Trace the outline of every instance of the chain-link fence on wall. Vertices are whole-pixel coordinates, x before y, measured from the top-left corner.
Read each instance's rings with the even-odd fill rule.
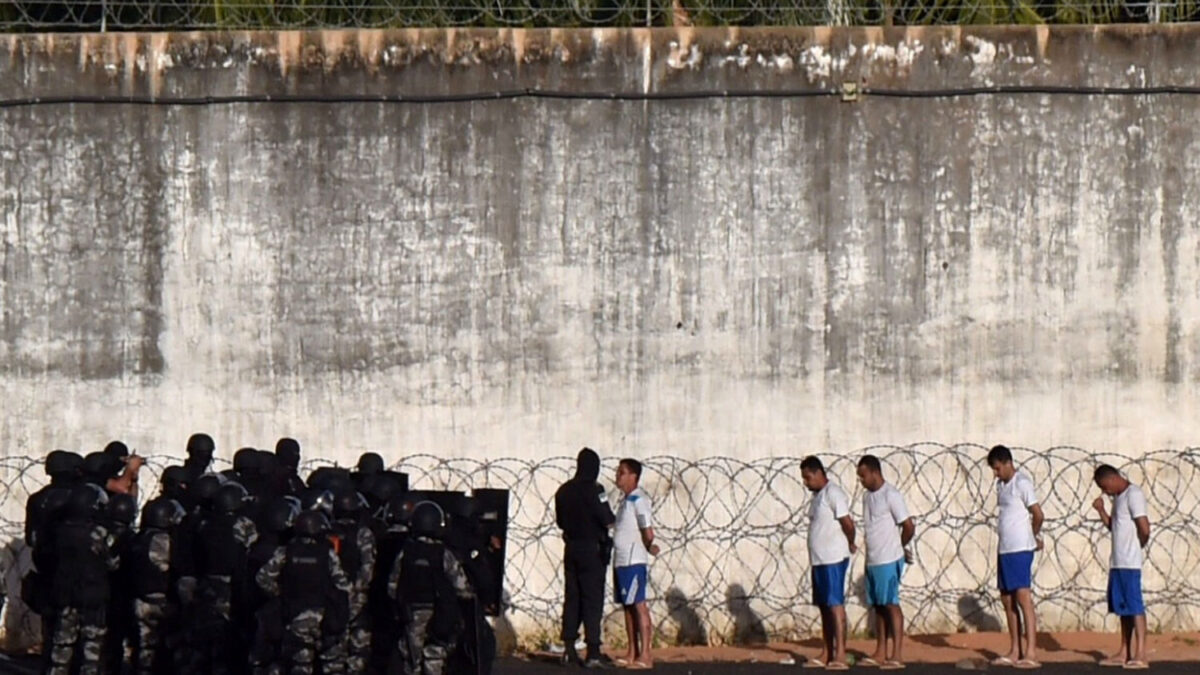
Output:
[[[775,25],[886,25],[1168,22],[1200,20],[1200,0],[1059,0],[1050,3],[1019,0],[782,0],[767,2],[752,0],[279,0],[62,0],[54,2],[11,0],[0,3],[0,30],[138,30],[251,29],[351,27],[355,28],[473,26],[501,27]]]
[[[659,541],[664,550],[651,566],[651,609],[664,635],[683,643],[742,641],[809,634],[820,627],[811,599],[806,539],[808,494],[800,481],[800,456],[747,460],[719,457],[696,460],[660,456],[644,458],[643,486],[652,497]],[[1109,538],[1091,506],[1098,493],[1090,478],[1097,463],[1112,463],[1146,491],[1153,527],[1143,579],[1151,628],[1200,629],[1200,450],[1160,451],[1136,459],[1060,446],[1044,451],[1016,450],[1018,465],[1034,477],[1047,519],[1044,528],[1045,549],[1035,562],[1035,589],[1044,626],[1049,630],[1104,627]],[[906,572],[901,593],[910,629],[918,633],[1000,628],[1002,617],[994,590],[996,548],[994,486],[984,446],[921,444],[905,447],[879,446],[844,455],[824,455],[831,477],[852,493],[854,519],[861,518],[861,489],[854,478],[857,458],[868,451],[883,459],[885,477],[903,492],[916,521],[915,562]],[[561,542],[552,511],[553,492],[574,473],[573,457],[530,461],[514,459],[447,459],[418,454],[398,463],[416,489],[508,488],[511,492],[506,590],[510,598],[506,616],[527,644],[555,634],[562,600]],[[10,602],[15,599],[19,569],[29,563],[21,542],[23,502],[45,479],[38,459],[10,456],[1,460],[0,530],[8,544]],[[867,615],[863,608],[863,562],[860,554],[853,560],[849,603],[852,630],[867,629]],[[32,634],[34,622],[16,602],[5,622],[11,634]],[[172,460],[154,456],[147,465],[155,475]],[[607,457],[603,478],[609,486],[618,457]],[[327,463],[316,459],[307,468]]]

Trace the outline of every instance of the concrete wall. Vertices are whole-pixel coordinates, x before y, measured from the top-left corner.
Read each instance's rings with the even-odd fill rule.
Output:
[[[116,436],[143,452],[178,454],[191,431],[208,430],[224,452],[289,434],[303,440],[307,454],[348,462],[361,451],[534,459],[567,454],[587,443],[608,454],[761,457],[924,441],[1068,445],[1133,455],[1193,443],[1200,370],[1200,148],[1193,95],[1095,96],[1022,94],[909,99],[869,96],[854,104],[830,96],[646,101],[524,99],[431,104],[234,103],[203,106],[51,104],[0,108],[0,397],[0,445],[9,456],[40,455],[56,446],[92,451]],[[529,88],[581,92],[678,93],[699,90],[831,90],[848,81],[905,91],[995,85],[1200,85],[1200,28],[1176,27],[569,31],[466,31],[0,36],[0,99],[70,96],[432,95]]]

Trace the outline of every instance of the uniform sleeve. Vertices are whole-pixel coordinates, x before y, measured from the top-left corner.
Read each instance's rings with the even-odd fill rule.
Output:
[[[331,548],[328,553],[328,563],[334,588],[340,592],[348,594],[351,590],[351,585],[338,556]]]
[[[156,570],[163,573],[167,573],[170,569],[171,551],[171,536],[164,532],[155,534],[151,539],[148,553],[148,557],[150,562]]]
[[[253,522],[247,518],[239,518],[235,523],[234,533],[237,540],[248,550],[258,539],[257,529]]]
[[[1147,501],[1142,490],[1136,486],[1131,489],[1129,497],[1126,502],[1131,519],[1135,519],[1148,516],[1148,512]]]
[[[472,599],[474,595],[465,571],[455,555],[448,548],[444,552],[444,570],[458,596],[463,599]]]
[[[638,528],[642,530],[653,527],[652,508],[652,504],[650,498],[643,493],[635,503],[635,512]]]
[[[277,596],[279,592],[278,580],[285,561],[286,550],[282,547],[278,547],[270,559],[258,572],[255,580],[259,587],[266,593],[271,596]]]
[[[376,539],[372,531],[367,527],[363,527],[359,529],[358,541],[359,549],[361,552],[361,563],[359,573],[357,578],[363,585],[367,585],[371,582],[376,563],[377,551]]]
[[[893,489],[888,492],[888,506],[895,524],[899,525],[910,518],[910,514],[905,503],[904,499],[899,490]]]
[[[387,587],[388,597],[394,600],[398,599],[399,593],[401,572],[403,565],[401,564],[404,558],[404,554],[402,550],[397,556],[393,564]]]
[[[608,501],[607,495],[601,486],[597,485],[597,495],[595,500],[591,500],[593,507],[593,513],[599,525],[603,528],[607,528],[615,523],[615,516]]]
[[[835,519],[840,519],[849,515],[849,498],[845,491],[839,486],[834,485],[828,494],[829,501],[828,503],[833,512]]]
[[[1026,508],[1030,508],[1039,503],[1032,479],[1022,474],[1021,479],[1019,479],[1017,484],[1018,494]]]

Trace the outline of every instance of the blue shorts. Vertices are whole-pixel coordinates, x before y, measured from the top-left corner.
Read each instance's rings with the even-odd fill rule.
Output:
[[[840,606],[845,604],[845,579],[849,563],[849,558],[837,563],[822,565],[813,565],[811,572],[813,591],[813,604],[822,607]]]
[[[1108,611],[1121,617],[1130,617],[1144,615],[1145,611],[1142,594],[1140,569],[1123,569],[1118,568],[1110,570],[1107,592]]]
[[[1002,594],[1012,593],[1018,590],[1031,588],[1032,572],[1032,566],[1034,558],[1034,551],[1023,551],[1010,553],[1000,554],[998,558],[998,587]]]
[[[904,561],[902,558],[894,562],[866,567],[866,582],[867,604],[873,606],[900,605],[899,594],[900,580],[903,573]]]
[[[644,564],[633,565],[615,568],[615,593],[617,602],[625,606],[631,606],[646,602],[646,587],[648,579],[648,566]]]

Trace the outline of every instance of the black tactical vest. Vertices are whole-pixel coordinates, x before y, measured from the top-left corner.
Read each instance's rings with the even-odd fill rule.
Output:
[[[246,549],[235,535],[234,526],[237,516],[229,514],[218,514],[205,519],[200,525],[195,548],[199,576],[220,576],[233,577],[244,571]]]
[[[328,598],[332,572],[329,568],[330,545],[327,541],[302,538],[288,543],[286,547],[285,562],[280,574],[279,587],[287,613],[292,615],[305,609],[324,607]]]
[[[52,601],[56,607],[83,607],[90,608],[103,607],[109,600],[109,570],[105,555],[108,549],[107,536],[103,529],[91,522],[71,519],[61,524],[55,536],[55,548],[59,562],[55,566],[52,588]],[[96,546],[98,540],[102,541],[102,545]]]
[[[132,588],[135,597],[144,598],[153,594],[167,594],[171,587],[171,571],[161,571],[150,559],[150,551],[155,537],[166,537],[170,539],[171,535],[163,530],[148,529],[140,532],[136,535],[122,564],[126,573],[125,578]]]

